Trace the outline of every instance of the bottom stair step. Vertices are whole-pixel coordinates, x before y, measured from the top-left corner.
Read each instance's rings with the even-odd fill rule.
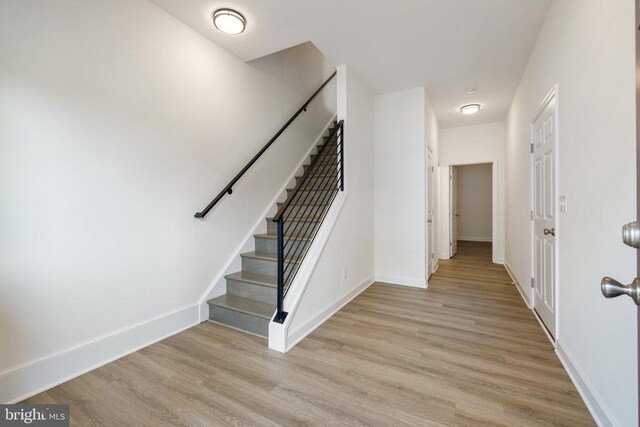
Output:
[[[257,301],[250,299],[227,294],[208,301],[209,307],[209,318],[214,321],[239,329],[266,337],[268,336],[268,330],[269,322],[275,311],[275,305]]]

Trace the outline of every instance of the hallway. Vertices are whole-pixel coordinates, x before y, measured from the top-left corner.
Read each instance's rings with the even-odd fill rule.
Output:
[[[593,421],[536,320],[525,306],[503,267],[490,263],[490,245],[462,242],[458,253],[452,260],[442,261],[437,272],[431,277],[429,290],[374,284],[285,355],[267,349],[263,339],[207,322],[118,360],[32,398],[28,402],[71,404],[72,425],[230,425],[238,423],[252,425],[433,425],[593,425]]]

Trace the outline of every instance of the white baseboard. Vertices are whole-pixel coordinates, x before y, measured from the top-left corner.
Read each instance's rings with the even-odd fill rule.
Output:
[[[490,237],[466,237],[458,236],[457,239],[458,241],[462,241],[481,242],[492,242],[492,238]]]
[[[292,348],[305,337],[316,329],[352,300],[374,283],[374,278],[372,277],[366,280],[330,305],[315,316],[300,328],[288,335],[287,340],[287,351]]]
[[[594,387],[589,382],[575,362],[573,358],[562,345],[558,340],[556,343],[556,353],[561,362],[583,400],[588,409],[598,426],[603,427],[616,426],[618,425],[611,414],[595,391]]]
[[[199,303],[125,329],[120,330],[33,362],[21,366],[6,372],[0,373],[0,403],[16,403],[56,386],[161,340],[191,327],[199,323]]]
[[[511,278],[527,307],[530,308],[532,307],[531,302],[529,298],[524,291],[515,276],[512,270],[509,265],[507,260],[504,260],[503,264],[507,272]]]
[[[427,283],[426,279],[420,279],[404,277],[399,276],[381,275],[375,275],[375,281],[397,285],[412,287],[423,288],[427,289]]]

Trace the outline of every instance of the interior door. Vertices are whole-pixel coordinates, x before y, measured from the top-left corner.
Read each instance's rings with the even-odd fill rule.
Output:
[[[428,248],[427,255],[428,277],[435,271],[435,232],[434,234],[435,227],[433,227],[435,215],[435,167],[432,154],[430,150],[428,150],[428,159],[427,163],[428,173],[428,191],[427,198],[428,202],[427,215],[427,232]]]
[[[636,305],[637,331],[640,331],[640,214],[640,0],[636,0],[636,115],[636,125],[637,129],[636,136],[636,176],[635,189],[637,204],[636,221],[625,224],[622,228],[622,239],[625,244],[636,250],[636,278],[629,284],[623,284],[610,277],[604,277],[601,282],[601,290],[603,295],[607,298],[613,298],[622,295],[626,295],[632,298]],[[640,357],[638,362],[638,374],[637,383],[639,392],[638,411],[638,425],[640,425]],[[636,334],[638,354],[640,356],[640,333]]]
[[[613,298],[622,295],[626,295],[632,298],[637,306],[637,331],[639,331],[636,335],[638,355],[640,355],[640,0],[636,0],[636,114],[636,125],[637,129],[636,136],[636,177],[635,188],[637,204],[636,221],[625,224],[622,228],[622,235],[624,244],[636,249],[636,278],[628,285],[623,284],[610,277],[604,277],[601,282],[601,290],[603,295],[607,298]],[[640,425],[640,356],[638,360],[638,374],[637,383],[639,392],[638,395],[638,425]]]
[[[457,168],[454,166],[450,166],[450,223],[451,221],[450,230],[450,256],[452,257],[456,255],[458,247],[457,243],[458,229],[458,222],[457,222],[459,215],[457,205]]]
[[[534,299],[533,304],[534,308],[550,333],[555,337],[556,311],[555,256],[556,245],[555,188],[555,143],[556,135],[555,115],[556,101],[554,96],[547,100],[540,114],[533,123],[532,135],[533,177],[533,229],[534,251]]]
[[[635,24],[636,32],[636,123],[637,127],[636,138],[636,195],[637,199],[636,230],[640,219],[640,0],[636,0],[636,20]],[[640,425],[640,305],[637,308],[637,328],[638,368],[638,425]],[[625,242],[636,249],[637,265],[637,278],[640,278],[640,244],[633,245],[634,242]]]

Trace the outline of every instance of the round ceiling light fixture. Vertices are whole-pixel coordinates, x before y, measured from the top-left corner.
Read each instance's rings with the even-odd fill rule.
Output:
[[[245,29],[246,25],[246,21],[243,15],[238,12],[231,9],[217,9],[213,15],[213,22],[215,27],[220,31],[226,34],[234,35],[242,33]]]
[[[460,108],[460,112],[463,114],[468,115],[474,114],[480,111],[481,106],[478,104],[467,104],[469,105],[465,105]]]

